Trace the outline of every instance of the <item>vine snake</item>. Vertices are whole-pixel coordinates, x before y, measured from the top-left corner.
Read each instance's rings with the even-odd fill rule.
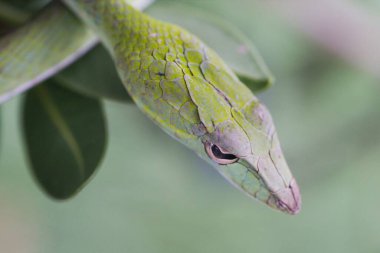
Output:
[[[228,181],[248,195],[261,201],[273,208],[291,214],[297,214],[301,207],[301,199],[298,186],[284,158],[272,119],[267,109],[239,79],[215,52],[193,34],[178,26],[156,20],[135,9],[124,0],[62,0],[66,5],[97,35],[112,57],[119,75],[126,89],[140,110],[168,134],[194,151],[202,158],[213,165]],[[38,38],[32,43],[41,43]]]

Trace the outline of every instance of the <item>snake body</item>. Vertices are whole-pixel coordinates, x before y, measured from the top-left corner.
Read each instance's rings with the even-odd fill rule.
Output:
[[[127,91],[139,108],[164,131],[193,150],[205,160],[211,163],[225,178],[242,191],[274,208],[294,215],[300,210],[301,202],[299,190],[283,156],[274,126],[269,112],[214,51],[194,35],[182,28],[175,25],[159,21],[148,16],[135,9],[123,0],[62,0],[66,5],[97,35],[112,57],[120,77]]]

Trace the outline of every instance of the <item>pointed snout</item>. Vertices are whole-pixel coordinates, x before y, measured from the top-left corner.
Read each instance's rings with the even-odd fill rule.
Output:
[[[253,166],[255,160],[248,156],[245,160],[229,165],[218,165],[217,168],[226,179],[249,196],[254,198],[277,210],[293,215],[299,213],[301,206],[301,197],[299,188],[294,178],[286,166],[280,168],[275,166],[272,159],[261,159],[257,163],[257,170]]]
[[[274,192],[275,202],[275,208],[276,208],[284,212],[294,215],[298,213],[300,213],[299,212],[301,208],[301,197],[299,188],[295,180],[293,178],[289,186],[290,187],[285,188],[282,190],[275,193]]]
[[[269,197],[266,202],[270,206],[283,212],[294,215],[300,212],[301,206],[301,196],[299,188],[291,172],[290,171],[286,162],[283,158],[281,151],[278,149],[276,153],[271,153],[271,151],[267,157],[261,157],[257,164],[258,174],[263,181],[269,193]]]

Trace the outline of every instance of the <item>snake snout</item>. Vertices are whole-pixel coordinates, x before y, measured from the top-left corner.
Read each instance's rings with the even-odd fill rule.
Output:
[[[290,214],[298,214],[301,208],[301,197],[299,188],[295,180],[293,179],[288,187],[276,193],[276,204],[277,208],[281,210]]]

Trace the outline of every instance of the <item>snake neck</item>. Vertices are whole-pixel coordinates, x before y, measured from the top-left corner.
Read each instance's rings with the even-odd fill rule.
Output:
[[[142,25],[147,23],[149,19],[146,15],[135,9],[124,0],[62,0],[73,12],[89,26],[93,29],[100,38],[103,44],[107,47],[111,54],[114,54],[114,49],[122,38],[126,40],[140,32],[143,28]]]
[[[81,19],[94,29],[113,57],[120,77],[125,87],[140,109],[166,131],[180,140],[196,139],[208,132],[215,132],[215,126],[231,119],[231,106],[240,107],[255,99],[250,91],[238,81],[237,77],[231,72],[219,57],[194,35],[179,27],[153,19],[134,9],[124,0],[64,0],[77,14]]]
[[[198,115],[196,106],[192,100],[185,81],[185,76],[201,75],[199,65],[203,57],[203,45],[196,37],[191,35],[186,31],[176,26],[156,20],[136,10],[124,0],[63,0],[77,15],[83,21],[94,30],[113,57],[117,70],[122,81],[129,94],[140,109],[166,132],[177,139],[187,144],[190,139],[196,139],[198,135],[202,134],[203,128]]]

